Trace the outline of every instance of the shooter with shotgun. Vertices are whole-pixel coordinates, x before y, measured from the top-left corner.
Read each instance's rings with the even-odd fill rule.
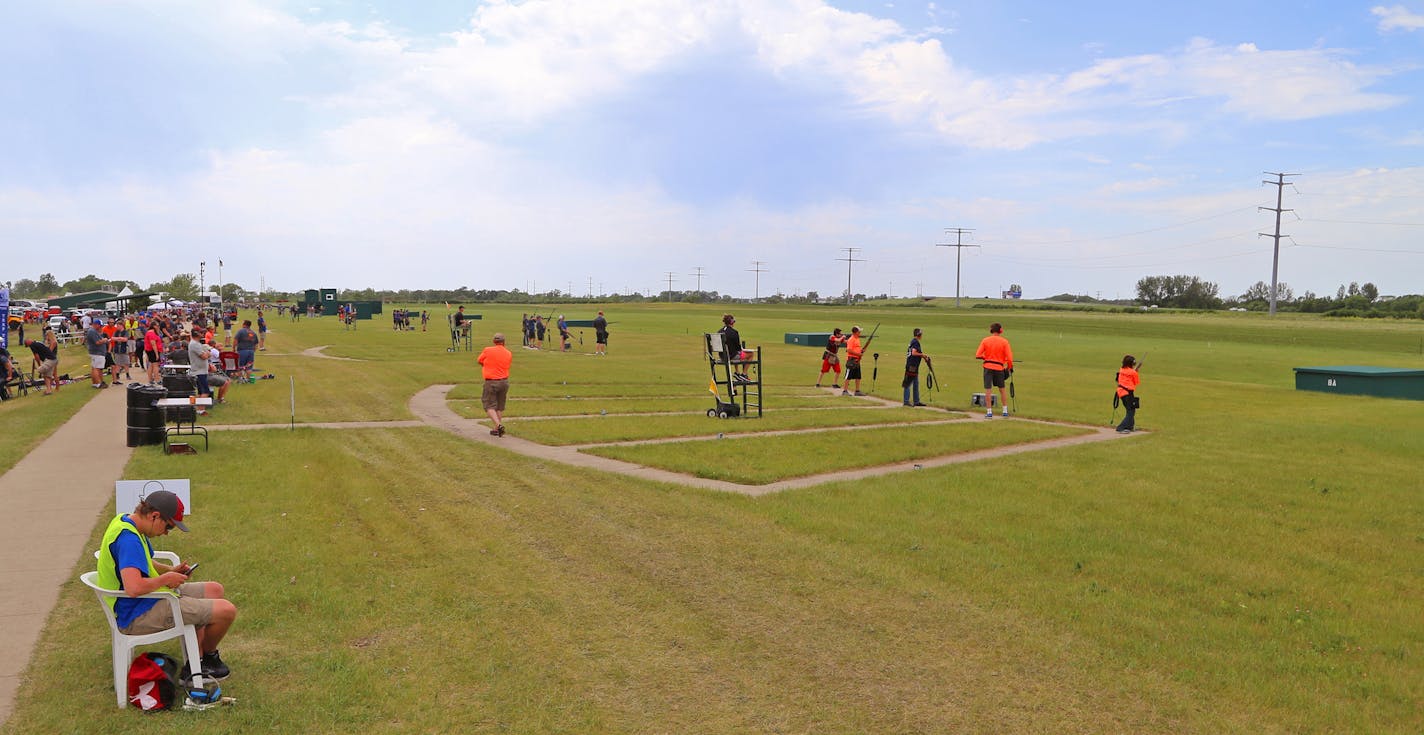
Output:
[[[906,351],[905,373],[902,380],[903,398],[903,405],[907,407],[923,407],[928,405],[920,401],[920,385],[918,375],[920,364],[923,360],[927,367],[931,364],[929,356],[922,352],[920,339],[923,335],[922,329],[916,327]]]
[[[993,419],[992,400],[992,390],[997,387],[1004,419],[1009,417],[1009,404],[1005,394],[1006,380],[1013,373],[1013,358],[1010,344],[1002,335],[1003,329],[1001,323],[995,322],[989,326],[989,335],[982,340],[975,357],[983,362],[983,381],[985,396],[986,419]]]
[[[845,384],[847,393],[851,390],[851,381],[855,381],[853,396],[865,396],[861,389],[862,375],[861,365],[865,348],[872,342],[879,327],[879,322],[870,334],[862,344],[860,337],[862,329],[858,326],[853,326],[846,347],[847,354]]]
[[[1116,427],[1117,432],[1123,434],[1132,433],[1135,428],[1135,413],[1140,404],[1139,399],[1134,394],[1140,383],[1140,379],[1138,370],[1141,366],[1131,354],[1123,356],[1122,365],[1116,376],[1116,387],[1114,401],[1114,413],[1119,401],[1125,408],[1125,417]]]

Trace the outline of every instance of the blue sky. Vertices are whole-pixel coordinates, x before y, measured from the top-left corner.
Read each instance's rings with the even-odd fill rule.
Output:
[[[0,8],[0,229],[8,280],[51,272],[63,280],[93,272],[150,283],[222,258],[227,281],[285,289],[457,287],[622,292],[693,288],[701,267],[703,288],[751,297],[754,260],[763,262],[759,293],[836,293],[846,284],[845,248],[855,248],[855,292],[953,295],[955,253],[939,244],[947,227],[974,228],[963,256],[963,294],[985,296],[1019,282],[1031,298],[1066,292],[1127,298],[1142,275],[1191,274],[1216,282],[1228,296],[1270,277],[1272,216],[1276,188],[1260,184],[1265,170],[1300,174],[1286,190],[1280,277],[1297,292],[1333,293],[1340,283],[1372,281],[1386,294],[1424,292],[1424,3],[1195,2],[1162,7],[1134,3],[691,0],[340,2],[58,2]]]

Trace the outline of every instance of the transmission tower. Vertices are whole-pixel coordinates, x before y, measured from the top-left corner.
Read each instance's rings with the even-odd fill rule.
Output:
[[[859,248],[846,247],[841,249],[847,252],[847,256],[844,258],[836,259],[847,262],[847,275],[846,302],[848,306],[852,304],[851,275],[851,270],[854,262],[863,262],[865,261],[854,257],[855,253],[861,249]]]
[[[960,272],[962,252],[964,247],[980,247],[977,245],[966,244],[962,242],[962,237],[965,233],[972,232],[974,229],[956,228],[945,228],[945,234],[955,233],[956,237],[956,243],[944,243],[936,244],[936,246],[956,248],[956,299],[955,304],[956,308],[960,308]]]
[[[701,281],[704,274],[704,267],[699,266],[695,268],[696,273],[688,274],[689,275],[695,276],[697,280],[696,293],[695,298],[699,301],[701,301],[701,294],[702,292]]]
[[[675,274],[672,272],[666,272],[666,276],[668,283],[668,288],[669,302],[673,301],[672,300],[672,285],[674,280]]]
[[[754,301],[759,300],[759,277],[762,272],[766,272],[766,270],[761,268],[766,263],[763,261],[758,261],[752,260],[753,268],[747,269],[756,274],[754,281]]]
[[[1269,315],[1275,315],[1277,310],[1278,272],[1280,240],[1283,236],[1281,232],[1281,212],[1294,211],[1289,209],[1282,209],[1283,195],[1283,188],[1287,184],[1286,177],[1299,174],[1264,172],[1266,175],[1275,176],[1277,181],[1262,180],[1262,184],[1277,185],[1277,204],[1275,208],[1265,207],[1259,207],[1258,211],[1275,211],[1275,225],[1274,234],[1258,233],[1258,236],[1272,237],[1274,242],[1271,280],[1269,302]]]

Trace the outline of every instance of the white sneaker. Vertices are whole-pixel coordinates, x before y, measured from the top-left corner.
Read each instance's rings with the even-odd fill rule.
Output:
[[[985,418],[988,419],[992,419],[993,415],[992,411],[990,411],[986,413]]]
[[[1007,409],[1003,409],[1001,416],[1006,418],[1009,417],[1009,412]]]

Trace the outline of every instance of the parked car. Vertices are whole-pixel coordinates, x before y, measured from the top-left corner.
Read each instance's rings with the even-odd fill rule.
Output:
[[[57,333],[69,331],[68,326],[69,322],[62,315],[52,315],[48,321],[48,326]]]

